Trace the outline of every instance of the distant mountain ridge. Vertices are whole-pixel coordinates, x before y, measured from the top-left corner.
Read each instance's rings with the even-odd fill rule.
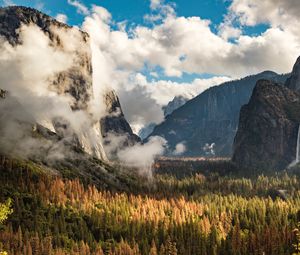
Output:
[[[168,116],[169,115],[177,109],[183,105],[189,100],[187,97],[181,96],[175,96],[168,104],[162,107],[162,109],[164,113],[164,117]],[[150,123],[141,129],[138,134],[139,136],[142,140],[147,138],[153,131],[156,125],[155,123]]]
[[[163,107],[164,115],[165,117],[169,115],[177,109],[186,103],[189,99],[187,97],[181,96],[175,96],[172,101],[170,101],[167,105]]]
[[[261,79],[269,79],[283,84],[289,76],[288,74],[280,75],[271,71],[266,71],[255,75],[249,76],[242,79],[228,82],[208,89],[182,106],[166,117],[165,121],[155,127],[150,136],[162,136],[167,140],[171,151],[175,150],[176,144],[184,142],[186,150],[182,155],[189,156],[207,156],[207,152],[205,146],[214,144],[214,156],[230,157],[232,154],[232,147],[234,138],[237,130],[239,118],[239,113],[242,105],[248,103],[254,87],[257,81]]]

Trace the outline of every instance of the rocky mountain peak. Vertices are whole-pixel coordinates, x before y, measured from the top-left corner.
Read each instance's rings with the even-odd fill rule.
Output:
[[[286,84],[286,87],[290,88],[290,89],[299,91],[300,89],[300,56],[299,56],[293,68],[291,75],[287,80],[285,86]]]
[[[163,108],[165,118],[168,114],[169,115],[177,109],[186,103],[189,99],[187,97],[181,96],[177,96],[165,106]]]
[[[6,38],[11,44],[16,44],[20,43],[19,40],[19,35],[16,30],[20,28],[22,24],[27,25],[34,24],[41,28],[44,32],[49,34],[50,38],[53,40],[54,36],[51,30],[51,26],[54,26],[62,28],[70,29],[71,27],[65,24],[60,22],[49,16],[35,9],[27,7],[19,6],[11,6],[7,7],[0,7],[0,34]],[[82,32],[85,37],[89,37],[87,33]]]
[[[118,146],[121,148],[113,148],[113,151],[108,152],[108,154],[116,154],[117,150],[128,146],[132,146],[142,141],[137,135],[136,136],[133,132],[123,113],[120,101],[115,91],[112,90],[107,92],[104,96],[104,103],[105,101],[107,115],[105,117],[101,118],[100,122],[101,132],[104,139],[106,145],[109,146],[113,143],[112,140],[118,137],[122,137],[123,142]]]
[[[260,79],[269,79],[284,83],[288,75],[279,75],[274,72],[266,71],[261,73],[243,78],[243,79],[226,82],[218,86],[212,87],[190,100],[166,117],[165,121],[155,127],[150,136],[162,136],[168,141],[168,145],[174,150],[177,144],[184,142],[186,146],[185,156],[207,156],[205,148],[207,143],[210,145],[215,144],[215,155],[223,157],[232,157],[232,145],[238,127],[240,108],[249,101],[251,95],[256,82]]]
[[[124,116],[123,111],[122,112],[120,101],[115,91],[113,90],[111,90],[106,93],[105,92],[104,99],[106,107],[106,110],[108,114],[119,114],[120,116]]]

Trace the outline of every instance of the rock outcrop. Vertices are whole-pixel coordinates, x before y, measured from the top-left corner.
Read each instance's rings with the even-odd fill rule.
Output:
[[[104,100],[106,107],[106,111],[107,115],[105,117],[101,118],[100,122],[101,132],[104,139],[104,143],[105,147],[109,147],[107,152],[112,159],[116,154],[118,150],[127,147],[132,146],[142,141],[138,136],[134,134],[129,124],[125,118],[119,99],[115,91],[111,90],[104,95]],[[120,142],[117,144],[113,145],[115,139],[118,139]]]
[[[189,99],[183,96],[177,96],[165,106],[162,108],[164,112],[164,115],[165,117],[169,115],[177,109],[185,104]]]
[[[191,156],[207,156],[206,145],[210,145],[214,144],[214,156],[228,157],[232,156],[232,144],[237,130],[239,118],[239,113],[242,106],[248,102],[257,80],[265,78],[284,83],[288,75],[279,75],[273,72],[267,71],[262,73],[244,78],[244,79],[228,82],[209,89],[202,93],[185,104],[166,117],[166,120],[156,127],[150,136],[158,135],[164,137],[168,142],[171,151],[175,150],[176,144],[184,142],[187,151],[182,155]]]
[[[76,58],[69,70],[57,74],[55,79],[53,79],[53,84],[52,89],[61,94],[65,93],[70,95],[74,98],[74,102],[71,108],[78,109],[82,109],[86,108],[92,94],[92,70],[91,51],[89,41],[89,35],[75,28],[70,27],[62,23],[57,21],[51,17],[36,10],[31,8],[15,6],[10,6],[12,7],[0,8],[0,36],[4,37],[11,45],[15,45],[22,44],[19,34],[19,30],[22,25],[34,25],[40,28],[50,40],[53,47],[60,49],[64,51],[67,48],[70,41],[63,40],[60,34],[66,34],[71,31],[78,41],[78,45],[73,50],[72,54]]]
[[[293,68],[291,75],[287,80],[285,84],[288,88],[293,90],[300,91],[300,57],[299,57],[296,62]]]
[[[295,160],[296,154],[296,149],[300,116],[300,94],[285,87],[268,80],[261,80],[257,82],[250,100],[248,104],[243,106],[240,113],[240,117],[238,131],[234,141],[234,154],[232,160],[240,167],[259,171],[270,170],[274,171],[284,169]]]
[[[0,39],[6,41],[14,47],[24,44],[20,35],[23,26],[39,28],[42,32],[49,40],[49,47],[63,53],[72,60],[71,66],[68,66],[65,70],[52,74],[47,81],[49,84],[48,90],[56,93],[58,97],[63,96],[68,99],[70,109],[74,112],[83,111],[86,118],[90,118],[92,115],[89,108],[91,100],[94,98],[92,80],[92,55],[89,36],[88,34],[77,29],[66,25],[57,21],[51,17],[34,9],[25,7],[13,6],[12,7],[0,8]],[[103,147],[103,137],[106,137],[107,133],[114,133],[129,136],[125,145],[131,145],[140,139],[133,133],[123,114],[117,95],[113,92],[109,92],[105,99],[108,115],[99,121],[92,119],[85,124],[92,127],[80,127],[79,132],[73,128],[68,120],[62,116],[53,116],[38,123],[32,118],[30,123],[33,129],[37,126],[41,126],[50,131],[56,133],[58,139],[70,144],[87,153],[100,159],[106,159],[106,154]],[[10,98],[18,111],[22,112],[22,107],[17,106],[19,105],[16,98]],[[5,97],[5,92],[0,90],[0,98]],[[4,110],[6,106],[2,102],[1,106]],[[6,116],[6,113],[0,113],[0,116]]]
[[[129,124],[125,118],[119,99],[115,91],[112,90],[105,94],[105,102],[107,115],[100,120],[101,126],[101,130],[103,137],[107,137],[108,133],[112,133],[116,135],[125,136],[127,137],[126,144],[129,145],[129,146],[141,141],[139,137],[133,133],[133,132]]]

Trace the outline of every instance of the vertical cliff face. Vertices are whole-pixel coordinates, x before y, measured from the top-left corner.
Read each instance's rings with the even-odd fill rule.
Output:
[[[107,147],[110,147],[110,151],[107,153],[113,158],[116,154],[118,150],[128,146],[132,146],[142,141],[137,135],[136,136],[133,132],[123,113],[119,99],[115,91],[112,90],[107,92],[104,96],[104,100],[106,107],[106,111],[107,115],[105,117],[101,118],[100,122],[101,132],[104,139],[104,142]],[[114,140],[120,140],[119,145],[113,146]],[[111,148],[112,145],[114,148]]]
[[[248,102],[257,80],[264,78],[281,82],[285,82],[286,76],[277,74],[273,72],[268,71],[238,80],[225,83],[207,90],[185,104],[166,117],[166,120],[155,128],[151,135],[152,136],[158,135],[164,137],[173,151],[177,143],[185,142],[186,148],[184,155],[191,156],[207,156],[207,151],[205,150],[206,144],[210,145],[214,144],[214,155],[227,157],[232,155],[232,144],[237,130],[239,118],[239,113],[242,106]]]
[[[69,65],[60,71],[51,73],[49,71],[49,77],[42,81],[33,79],[33,82],[39,82],[47,84],[49,93],[54,92],[59,96],[64,96],[69,103],[70,111],[87,111],[90,100],[93,96],[92,79],[92,69],[91,52],[88,34],[59,22],[48,16],[34,9],[23,7],[12,6],[14,7],[0,8],[0,34],[3,40],[7,42],[16,49],[20,48],[24,43],[21,34],[25,27],[34,31],[39,28],[45,38],[48,38],[49,43],[48,48],[53,49],[54,54],[60,54],[68,59]],[[47,117],[39,120],[42,124],[53,131],[66,142],[70,142],[76,146],[80,146],[84,151],[102,159],[106,158],[101,142],[101,134],[97,143],[91,143],[91,132],[97,138],[96,128],[92,128],[88,131],[84,130],[79,132],[74,130],[69,121],[58,111],[58,116]],[[33,45],[35,40],[42,40],[36,37],[26,40],[32,40]],[[11,100],[15,102],[17,99],[10,98],[5,101]],[[8,93],[14,94],[14,91],[10,91],[8,87]],[[44,68],[53,69],[52,65]],[[40,59],[41,63],[48,60]],[[16,108],[21,111],[21,107],[17,107],[15,103]],[[34,78],[36,73],[31,73]],[[7,126],[3,128],[7,131]],[[28,76],[27,80],[32,79]],[[3,105],[2,110],[6,108]],[[53,100],[54,105],[56,100]],[[33,126],[35,125],[33,120]],[[65,111],[65,109],[60,110]]]
[[[92,55],[89,38],[88,34],[77,29],[68,26],[57,21],[49,16],[31,8],[12,6],[14,7],[0,8],[0,34],[3,45],[8,42],[14,50],[20,48],[24,43],[22,33],[24,28],[37,29],[42,36],[47,38],[47,43],[46,47],[53,49],[53,54],[60,53],[71,63],[60,71],[51,73],[41,83],[47,84],[47,91],[51,94],[52,92],[66,102],[69,109],[58,109],[55,113],[41,120],[36,120],[32,118],[25,123],[31,122],[32,126],[28,131],[26,135],[31,135],[31,129],[35,129],[37,122],[39,126],[47,128],[56,134],[59,139],[83,150],[87,153],[102,159],[106,159],[106,154],[103,147],[103,138],[109,133],[128,136],[126,144],[127,146],[139,141],[138,137],[134,135],[130,127],[123,114],[119,100],[116,94],[112,91],[107,94],[104,99],[106,104],[107,116],[100,120],[95,120],[90,108],[91,102],[94,98],[93,91],[93,84]],[[22,107],[16,98],[5,98],[5,104],[1,104],[1,112],[0,116],[6,117],[7,105],[13,105],[17,112],[23,112]],[[65,113],[61,115],[61,111],[74,113],[71,119]],[[28,41],[34,43],[35,38],[27,38],[27,48],[28,46]],[[1,90],[0,94],[1,98],[5,97],[5,92]],[[49,104],[49,102],[41,102],[41,104]],[[0,83],[0,88],[6,87]],[[55,98],[51,103],[56,104]],[[40,59],[41,63],[46,59]],[[4,130],[8,130],[7,124]],[[22,122],[26,121],[22,117]],[[42,132],[45,134],[49,132]]]
[[[258,81],[248,104],[241,108],[238,131],[234,141],[234,151],[233,160],[239,167],[246,168],[255,169],[260,171],[265,170],[281,170],[285,168],[295,160],[299,121],[300,121],[300,94],[283,86],[267,80]]]
[[[70,94],[74,99],[73,104],[70,106],[74,109],[85,109],[92,93],[92,71],[91,50],[89,44],[89,38],[88,34],[59,22],[49,16],[31,8],[12,6],[13,7],[0,8],[0,35],[5,38],[12,45],[16,46],[22,43],[19,32],[22,25],[34,25],[40,28],[50,40],[52,47],[67,51],[73,54],[75,60],[69,70],[56,74],[56,77],[52,80],[53,84],[52,89],[61,94]],[[71,34],[73,35],[67,40],[61,37],[67,37]],[[71,49],[69,44],[73,44]],[[76,39],[77,43],[73,43]]]

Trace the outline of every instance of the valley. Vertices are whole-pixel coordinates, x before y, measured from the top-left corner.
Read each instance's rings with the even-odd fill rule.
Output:
[[[108,189],[90,184],[77,178],[63,178],[56,174],[49,175],[49,171],[42,166],[1,157],[1,166],[0,193],[2,198],[11,198],[13,202],[13,213],[6,222],[6,228],[0,234],[0,239],[3,248],[11,254],[98,254],[130,254],[134,255],[145,254],[173,254],[263,254],[291,254],[296,241],[294,233],[295,226],[299,220],[300,195],[299,190],[300,183],[298,177],[284,173],[268,176],[261,175],[248,178],[221,176],[213,172],[209,175],[193,174],[188,177],[177,178],[173,175],[163,173],[155,174],[151,180],[141,178],[135,187],[129,178],[127,183],[135,189],[126,192]]]
[[[294,35],[297,24],[287,28],[287,39],[283,46],[278,38],[285,32],[286,18],[295,13],[283,5],[271,15],[286,15],[282,26],[271,22],[264,32],[243,30],[256,20],[242,19],[243,13],[235,13],[238,0],[234,0],[223,8],[228,11],[222,23],[211,25],[211,21],[197,17],[176,16],[176,3],[157,0],[149,0],[150,13],[142,17],[138,24],[129,19],[119,21],[120,16],[115,20],[106,8],[90,3],[86,7],[82,1],[68,0],[59,7],[60,12],[66,11],[72,18],[63,13],[52,14],[56,4],[46,11],[42,5],[17,6],[13,1],[3,1],[0,6],[0,255],[300,255],[300,57],[294,62],[300,51],[300,39]],[[281,47],[293,49],[287,55]],[[247,5],[246,11],[257,5]]]

